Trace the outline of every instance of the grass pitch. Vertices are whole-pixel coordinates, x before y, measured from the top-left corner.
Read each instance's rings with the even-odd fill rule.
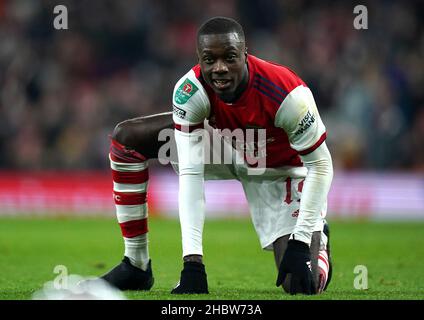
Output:
[[[327,292],[318,296],[290,296],[282,293],[280,288],[275,287],[276,271],[272,253],[261,249],[250,220],[206,220],[204,234],[204,260],[208,276],[210,295],[171,295],[170,291],[178,280],[182,265],[179,221],[153,218],[149,221],[150,235],[150,250],[155,281],[154,287],[148,292],[126,292],[127,299],[185,299],[266,300],[305,299],[424,299],[424,223],[366,222],[352,222],[330,221],[334,268],[333,279]],[[85,276],[102,275],[122,259],[123,243],[118,225],[114,219],[82,219],[78,218],[44,219],[30,219],[0,218],[0,299],[31,299],[33,293],[41,288],[45,282],[52,280],[58,275],[53,272],[56,265],[65,265],[69,273]],[[355,275],[354,268],[358,265],[364,265],[368,271],[368,290],[358,290],[354,288]]]

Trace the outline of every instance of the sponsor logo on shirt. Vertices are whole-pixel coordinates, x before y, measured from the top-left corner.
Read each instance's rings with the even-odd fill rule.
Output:
[[[313,114],[309,111],[308,111],[304,117],[298,125],[299,128],[295,133],[296,136],[301,134],[303,133],[315,122],[315,118]]]
[[[176,91],[174,99],[178,104],[184,104],[197,92],[198,88],[194,83],[187,78],[178,88]]]
[[[173,111],[174,115],[182,119],[185,119],[186,113],[186,111],[177,107],[178,106],[173,105]]]

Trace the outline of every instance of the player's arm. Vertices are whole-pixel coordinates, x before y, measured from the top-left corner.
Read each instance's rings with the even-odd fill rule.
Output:
[[[296,226],[291,238],[297,240],[301,241],[310,245],[312,234],[319,218],[329,190],[333,176],[332,161],[331,156],[325,143],[326,134],[326,130],[318,112],[315,102],[310,89],[304,86],[299,86],[290,92],[290,93],[283,102],[276,115],[275,124],[284,129],[288,136],[291,147],[297,151],[308,170],[303,187],[299,213]]]
[[[206,93],[199,81],[194,77],[194,72],[190,71],[175,85],[173,96],[173,118],[175,125],[175,136],[178,154],[179,170],[179,214],[181,227],[182,237],[183,256],[194,255],[203,255],[202,246],[202,237],[205,211],[204,208],[204,163],[203,159],[204,147],[204,143],[203,130],[196,130],[203,127],[203,122],[209,115],[209,101]]]
[[[294,272],[298,274],[298,280],[305,293],[314,293],[313,282],[307,265],[310,260],[309,248],[313,232],[315,228],[328,195],[333,175],[333,169],[331,155],[325,143],[326,134],[325,127],[320,117],[312,94],[308,87],[298,86],[286,97],[276,115],[275,124],[284,129],[288,136],[292,148],[298,151],[301,158],[308,170],[303,187],[298,219],[294,230],[291,235],[285,257],[285,261],[280,268],[280,273],[277,281],[277,285],[281,284],[286,273]]]

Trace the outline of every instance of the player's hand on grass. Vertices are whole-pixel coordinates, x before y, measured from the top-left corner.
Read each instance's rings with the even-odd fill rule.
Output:
[[[171,292],[173,294],[205,294],[209,293],[208,290],[207,276],[205,271],[205,267],[202,263],[194,262],[184,262],[184,266],[182,271],[179,283],[176,286]]]
[[[278,277],[276,283],[276,287],[284,284],[283,286],[286,291],[293,295],[299,293],[310,295],[317,293],[311,269],[311,262],[309,246],[303,242],[295,240],[289,240],[287,248],[279,267]]]

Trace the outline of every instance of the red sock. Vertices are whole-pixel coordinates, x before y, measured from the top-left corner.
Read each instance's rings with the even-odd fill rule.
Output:
[[[113,180],[113,192],[116,209],[117,219],[121,229],[125,244],[125,254],[130,260],[132,264],[145,270],[149,261],[148,242],[148,226],[147,221],[148,213],[147,198],[148,170],[148,160],[141,154],[133,150],[128,150],[123,145],[112,139],[109,156],[110,158]]]
[[[329,264],[327,252],[326,250],[321,250],[320,252],[319,250],[318,261],[319,278],[318,285],[318,293],[321,293],[324,289],[328,279],[329,268]]]

